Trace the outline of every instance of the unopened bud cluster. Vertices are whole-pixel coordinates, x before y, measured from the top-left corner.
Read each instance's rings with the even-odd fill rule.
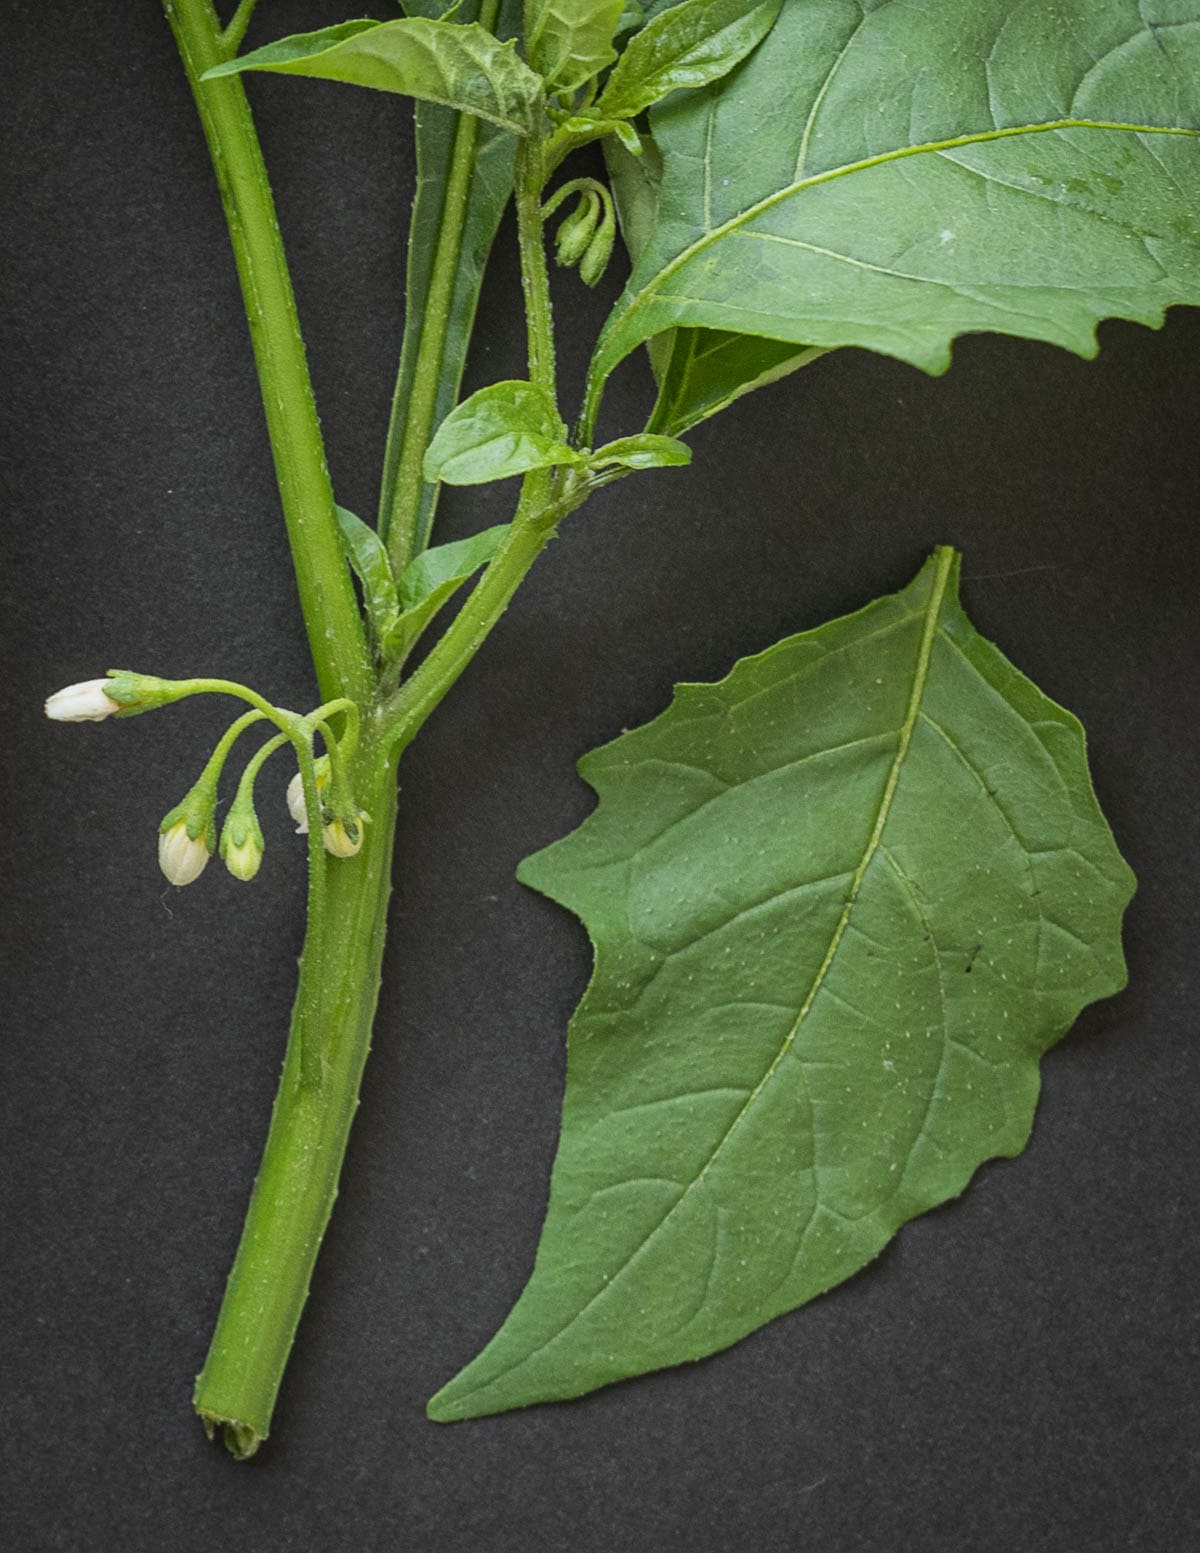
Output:
[[[363,825],[369,817],[355,806],[349,806],[343,815],[324,807],[321,817],[323,842],[326,851],[335,856],[345,858],[354,856],[361,850],[363,839]],[[302,775],[298,771],[290,781],[287,791],[287,804],[298,834],[309,834],[310,821],[305,799]],[[324,757],[315,763],[317,794],[322,797],[329,785],[331,774],[328,759]]]
[[[604,185],[593,179],[580,179],[565,186],[548,202],[544,213],[548,215],[571,193],[578,192],[577,205],[562,221],[556,234],[556,260],[563,267],[578,267],[581,279],[589,286],[594,286],[602,277],[612,253],[616,232],[615,212],[610,194]]]
[[[189,885],[200,876],[217,850],[231,875],[247,883],[259,873],[266,847],[252,797],[259,765],[287,736],[279,734],[249,762],[217,841],[218,780],[230,747],[245,724],[254,722],[259,714],[247,714],[219,743],[203,773],[185,797],[164,816],[159,826],[158,861],[164,875],[173,886]],[[45,714],[54,721],[82,722],[132,716],[167,704],[199,689],[197,682],[173,682],[128,671],[110,671],[107,676],[71,685],[51,695],[45,702]],[[354,801],[347,784],[344,751],[336,780],[329,754],[314,761],[315,782],[321,803],[320,823],[325,850],[334,857],[353,858],[363,846],[363,827],[369,817]],[[302,776],[298,771],[287,788],[287,803],[299,833],[308,833],[309,823]]]

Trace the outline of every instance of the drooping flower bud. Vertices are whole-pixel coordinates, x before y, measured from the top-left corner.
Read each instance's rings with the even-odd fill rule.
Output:
[[[252,806],[248,808],[235,804],[222,829],[220,840],[220,854],[230,873],[240,880],[250,882],[260,870],[265,848],[262,832]]]
[[[296,834],[307,834],[309,830],[309,819],[306,808],[302,774],[298,771],[290,781],[287,788],[286,799],[289,812],[297,827]],[[330,777],[330,764],[327,756],[321,756],[314,764],[316,785],[319,793],[326,787]]]
[[[604,273],[612,253],[616,234],[616,224],[613,206],[606,193],[603,216],[579,262],[579,277],[590,287],[596,285]]]
[[[363,827],[368,818],[365,811],[359,810],[355,818],[348,818],[335,817],[323,827],[323,840],[326,851],[339,858],[350,858],[358,854],[363,844],[364,834]]]
[[[562,222],[556,234],[556,259],[558,264],[565,267],[573,267],[580,261],[593,237],[600,214],[600,199],[592,188],[588,187],[582,190],[576,207]]]
[[[104,677],[70,685],[52,694],[45,702],[45,715],[52,720],[73,721],[102,720],[117,713],[120,709],[120,704],[105,693],[110,681]]]
[[[160,832],[158,852],[160,869],[171,884],[182,887],[194,881],[202,873],[210,858],[211,850],[203,834],[194,837],[189,834],[186,820],[181,818],[168,828]]]
[[[164,816],[159,828],[159,865],[168,880],[179,887],[188,884],[200,876],[216,847],[215,817],[216,801],[216,777],[206,770],[184,799]]]

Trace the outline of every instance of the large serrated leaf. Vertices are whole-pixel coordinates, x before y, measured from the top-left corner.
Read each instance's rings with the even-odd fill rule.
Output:
[[[639,1372],[706,1356],[845,1279],[876,1255],[903,1222],[961,1192],[984,1159],[1018,1153],[1028,1137],[1038,1090],[1038,1059],[1086,1005],[1124,985],[1119,922],[1134,885],[1092,794],[1079,722],[1042,694],[972,628],[956,598],[954,552],[939,550],[906,590],[738,664],[721,684],[684,686],[663,716],[586,757],[579,769],[600,795],[597,810],[575,833],[527,861],[520,877],[583,917],[596,947],[595,975],[571,1025],[562,1136],[534,1275],[498,1335],[429,1405],[434,1419],[451,1420],[578,1394]]]
[[[865,345],[937,373],[947,366],[952,338],[965,331],[988,330],[1047,340],[1089,356],[1098,320],[1114,315],[1156,325],[1169,304],[1200,301],[1200,6],[1197,0],[918,0],[788,0],[770,35],[735,73],[700,92],[680,95],[651,114],[665,169],[658,219],[598,345],[590,386],[593,406],[604,377],[638,344],[683,323],[816,346]]]

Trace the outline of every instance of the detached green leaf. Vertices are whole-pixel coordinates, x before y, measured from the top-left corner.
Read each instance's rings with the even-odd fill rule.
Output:
[[[648,433],[642,433],[615,440],[594,451],[587,460],[589,466],[595,468],[616,465],[635,470],[683,466],[691,463],[691,452],[687,445],[672,437]]]
[[[381,643],[393,626],[400,608],[396,587],[387,553],[376,531],[347,509],[337,506],[335,510],[344,554],[362,585],[364,601],[374,639]]]
[[[960,1193],[984,1159],[1018,1154],[1028,1138],[1039,1088],[1038,1061],[1087,1004],[1124,985],[1119,923],[1134,886],[1092,794],[1079,722],[1042,694],[971,627],[956,598],[954,552],[942,549],[904,591],[741,662],[720,684],[682,686],[663,716],[586,757],[579,769],[600,795],[597,809],[574,834],[525,862],[519,877],[583,917],[596,947],[595,976],[571,1025],[563,1130],[532,1279],[496,1338],[429,1405],[433,1418],[448,1421],[576,1395],[623,1377],[708,1355],[847,1278],[875,1256],[905,1221]]]
[[[334,80],[402,94],[480,117],[518,135],[533,134],[540,125],[544,109],[542,80],[515,54],[514,45],[501,43],[478,23],[458,24],[419,16],[387,22],[351,21],[315,32],[290,36],[209,70],[203,79],[256,70]]]
[[[509,524],[492,527],[466,539],[430,548],[415,558],[402,573],[399,585],[399,600],[402,611],[385,641],[384,652],[387,658],[406,656],[438,611],[473,574],[491,561],[509,530]]]
[[[424,461],[424,479],[458,485],[481,484],[538,469],[583,462],[580,454],[568,445],[568,431],[548,393],[531,383],[523,381],[502,381],[477,392],[456,408],[442,423],[431,442]]]
[[[804,346],[865,346],[937,372],[945,369],[956,334],[984,329],[1047,340],[1091,356],[1098,319],[1114,315],[1156,325],[1168,305],[1200,299],[1200,2],[1134,5],[1133,0],[1057,0],[1053,8],[1002,0],[888,0],[867,8],[844,0],[788,0],[772,30],[731,78],[674,98],[650,114],[665,169],[658,219],[600,341],[592,373],[591,404],[605,376],[636,345],[681,324],[779,339]]]
[[[777,18],[783,0],[687,0],[655,17],[631,40],[608,79],[595,111],[598,117],[630,118],[678,89],[702,87],[726,75],[760,43]]]
[[[573,92],[595,76],[616,58],[613,39],[624,8],[624,0],[525,0],[525,31],[526,53],[531,64],[543,76],[548,91],[554,93]]]

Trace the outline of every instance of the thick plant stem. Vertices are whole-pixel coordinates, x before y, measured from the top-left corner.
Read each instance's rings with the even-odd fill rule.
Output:
[[[468,205],[477,163],[480,120],[471,114],[461,114],[456,128],[450,170],[444,188],[432,274],[425,306],[420,317],[406,317],[405,329],[417,333],[416,357],[410,384],[406,384],[405,361],[403,355],[393,401],[385,453],[378,529],[388,548],[393,571],[398,577],[420,548],[421,497],[424,486],[423,459],[433,433],[447,342],[451,322]],[[499,0],[482,0],[478,23],[490,31],[494,30],[499,10]]]
[[[396,805],[396,754],[383,751],[373,729],[365,734],[356,768],[358,793],[371,818],[359,856],[326,862],[324,931],[310,922],[286,1057],[259,1174],[207,1359],[196,1384],[194,1405],[209,1431],[222,1429],[227,1446],[239,1458],[250,1457],[267,1436],[275,1401],[333,1203],[367,1053],[378,992],[388,902]],[[320,1061],[319,1083],[302,1083],[301,1066],[306,1046]]]
[[[326,698],[345,693],[363,702],[372,691],[372,674],[365,636],[338,538],[333,495],[287,268],[268,180],[244,90],[237,77],[201,82],[202,74],[232,54],[210,0],[164,0],[164,8],[180,50],[218,179],[249,323],[278,483],[313,660],[322,695]]]

